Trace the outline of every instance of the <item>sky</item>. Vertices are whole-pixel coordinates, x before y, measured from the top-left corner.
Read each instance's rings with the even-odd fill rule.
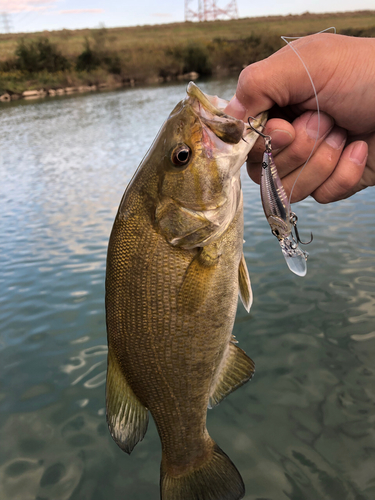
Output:
[[[5,32],[9,28],[11,32],[24,32],[65,29],[95,28],[103,25],[107,27],[142,25],[149,24],[159,24],[184,21],[184,0],[160,0],[156,2],[151,0],[51,0],[0,0],[0,32]],[[277,0],[261,1],[237,0],[239,17],[252,17],[274,15],[300,14],[307,11],[312,13],[323,12],[339,12],[359,10],[374,10],[374,0],[319,0],[285,0],[281,2]],[[192,10],[198,10],[198,0],[191,0],[189,5]],[[217,0],[217,6],[224,8],[230,0]]]

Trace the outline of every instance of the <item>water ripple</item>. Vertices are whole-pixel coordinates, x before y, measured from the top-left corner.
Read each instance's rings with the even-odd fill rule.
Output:
[[[37,102],[14,102],[2,110],[0,165],[0,208],[2,220],[0,227],[0,365],[0,499],[43,499],[66,500],[124,498],[140,500],[157,496],[159,476],[160,443],[152,420],[144,441],[135,448],[130,458],[114,445],[106,427],[104,389],[107,353],[104,308],[104,284],[107,241],[122,193],[167,115],[185,93],[185,83],[161,87],[133,89]],[[276,500],[373,500],[375,496],[374,473],[375,344],[374,339],[375,293],[375,240],[373,191],[368,190],[342,202],[321,206],[310,198],[297,205],[301,234],[314,233],[314,241],[309,245],[308,274],[303,280],[288,271],[277,240],[272,236],[262,210],[259,189],[243,172],[242,177],[245,219],[244,250],[252,281],[254,302],[249,315],[240,304],[234,330],[240,346],[254,359],[257,368],[254,378],[208,414],[208,427],[213,437],[237,465],[247,485],[247,500],[271,499]],[[202,89],[228,99],[234,94],[235,79],[201,82]]]

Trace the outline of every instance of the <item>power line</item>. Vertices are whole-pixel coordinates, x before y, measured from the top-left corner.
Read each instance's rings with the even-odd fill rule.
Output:
[[[19,28],[22,27],[22,29],[23,33],[27,27],[36,20],[39,16],[39,12],[32,11],[28,11],[25,16],[22,17],[21,21],[17,24],[17,28],[16,31],[18,32],[22,31]]]
[[[22,21],[32,13],[34,11],[24,11],[22,12],[15,13],[17,14],[16,20],[15,18],[16,23],[20,23],[18,22]]]

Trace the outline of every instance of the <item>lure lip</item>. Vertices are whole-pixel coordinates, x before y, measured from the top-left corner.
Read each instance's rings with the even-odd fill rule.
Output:
[[[284,238],[278,240],[284,257],[289,269],[298,276],[303,277],[307,274],[307,266],[306,262],[308,257],[308,253],[302,250],[294,240],[291,234]]]

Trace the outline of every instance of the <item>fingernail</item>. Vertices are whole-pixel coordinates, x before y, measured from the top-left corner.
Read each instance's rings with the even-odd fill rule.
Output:
[[[326,138],[325,141],[328,145],[337,150],[341,148],[346,139],[346,132],[342,129],[338,127],[334,127],[334,128],[329,134]]]
[[[333,119],[324,113],[320,113],[320,124],[319,121],[319,116],[318,112],[313,112],[306,124],[306,131],[309,137],[313,139],[318,139],[322,137],[332,128],[333,124]],[[319,131],[318,129],[319,126]]]
[[[234,96],[229,103],[226,108],[225,111],[226,114],[235,118],[243,120],[245,118],[246,110],[244,106],[239,101],[236,96]]]
[[[288,131],[279,129],[275,129],[270,133],[272,145],[272,148],[274,152],[279,149],[288,145],[292,142],[293,138],[292,136]]]
[[[358,141],[354,146],[349,156],[350,160],[351,160],[358,165],[360,165],[364,163],[367,157],[368,153],[368,148],[367,143],[363,141]]]

